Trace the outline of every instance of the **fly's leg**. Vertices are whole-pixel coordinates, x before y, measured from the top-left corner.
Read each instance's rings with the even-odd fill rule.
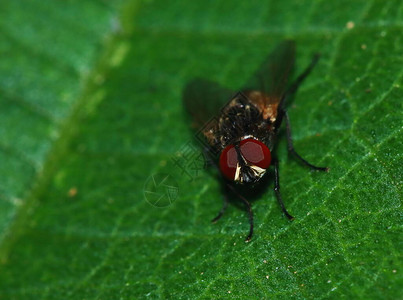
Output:
[[[328,167],[318,167],[311,164],[304,159],[296,152],[294,148],[291,134],[291,130],[290,121],[287,113],[285,107],[288,98],[289,98],[296,92],[300,85],[303,81],[310,73],[316,64],[319,59],[319,55],[316,54],[307,68],[300,74],[287,91],[284,97],[280,102],[279,113],[275,125],[276,128],[279,128],[281,124],[283,118],[285,118],[286,126],[287,138],[288,146],[288,150],[294,155],[304,164],[312,169],[322,171],[328,171]]]
[[[226,210],[228,206],[228,199],[226,194],[225,193],[223,200],[223,205],[217,216],[214,219],[213,218],[211,222],[214,223],[216,222],[222,217]]]
[[[274,159],[275,175],[275,185],[274,189],[276,196],[277,199],[281,207],[283,212],[287,217],[288,219],[292,220],[295,218],[291,215],[290,215],[286,209],[282,199],[280,191],[279,174],[279,167],[278,160],[276,159]]]
[[[320,57],[320,55],[319,54],[315,54],[311,62],[308,66],[297,78],[291,85],[286,92],[281,100],[278,108],[278,112],[279,112],[275,122],[275,128],[280,128],[284,114],[285,114],[285,108],[287,104],[288,99],[294,95],[298,89],[301,84],[310,73],[311,72],[318,61]]]
[[[253,233],[254,225],[253,216],[253,212],[251,206],[251,204],[240,194],[229,184],[227,184],[227,187],[236,194],[242,201],[245,205],[248,211],[249,218],[249,222],[250,226],[249,233],[245,240],[245,242],[249,242],[251,240]]]
[[[285,110],[284,114],[286,125],[287,140],[288,146],[288,150],[294,155],[304,164],[314,170],[325,171],[327,172],[329,169],[326,167],[321,167],[315,166],[311,164],[301,157],[295,150],[293,144],[291,133],[291,129],[290,122],[287,112]]]
[[[297,78],[292,84],[288,90],[287,89],[287,93],[286,97],[291,95],[295,93],[303,81],[310,73],[318,61],[320,57],[320,55],[319,54],[315,54],[312,59],[311,63],[306,68]]]
[[[219,172],[219,168],[213,157],[211,153],[211,148],[210,150],[207,146],[203,149],[203,153],[205,161],[205,168],[212,166],[217,169],[218,173]],[[222,217],[226,210],[228,206],[228,198],[227,193],[224,193],[223,198],[223,203],[222,207],[216,217],[211,220],[212,224],[216,222]]]

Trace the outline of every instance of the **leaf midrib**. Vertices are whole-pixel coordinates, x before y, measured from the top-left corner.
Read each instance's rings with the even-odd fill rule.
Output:
[[[27,225],[27,221],[40,201],[40,197],[44,192],[50,183],[57,168],[59,159],[67,153],[69,144],[79,132],[79,124],[85,120],[88,113],[85,108],[92,105],[99,105],[98,100],[90,96],[99,88],[94,78],[105,77],[108,72],[112,69],[110,62],[110,58],[119,45],[118,41],[122,39],[121,35],[112,29],[106,35],[102,48],[92,68],[87,75],[81,75],[79,82],[81,87],[69,113],[65,119],[56,123],[57,127],[58,137],[52,144],[42,164],[41,170],[37,172],[33,181],[30,187],[25,193],[25,201],[17,209],[12,220],[4,230],[4,234],[0,236],[0,262],[6,262],[10,251],[14,243],[24,231]],[[23,98],[15,101],[20,105],[31,107],[32,105],[27,104]],[[32,165],[29,159],[28,163]],[[23,155],[22,159],[26,160]],[[39,111],[43,110],[38,108]]]

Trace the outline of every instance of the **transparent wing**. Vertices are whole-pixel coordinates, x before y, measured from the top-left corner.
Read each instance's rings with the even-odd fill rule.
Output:
[[[259,69],[248,81],[242,90],[248,98],[259,106],[267,117],[274,121],[277,113],[277,108],[283,96],[287,89],[288,81],[294,65],[295,55],[295,41],[287,40],[279,44],[261,65]],[[193,121],[193,125],[197,130],[219,115],[221,109],[224,107],[234,94],[234,92],[211,81],[202,79],[195,79],[187,84],[183,92],[183,97],[184,107],[191,116]]]
[[[258,101],[262,101],[261,105],[273,105],[278,106],[287,89],[288,84],[288,80],[293,70],[295,61],[295,42],[290,40],[285,40],[278,45],[269,55],[261,65],[258,70],[250,79],[245,86],[244,90],[249,91],[260,91],[267,97],[263,97]]]
[[[200,79],[195,79],[187,84],[183,92],[183,100],[186,111],[191,115],[193,123],[192,125],[195,129],[199,129],[206,125],[209,122],[220,114],[220,110],[226,105],[234,93],[218,84],[208,80]]]

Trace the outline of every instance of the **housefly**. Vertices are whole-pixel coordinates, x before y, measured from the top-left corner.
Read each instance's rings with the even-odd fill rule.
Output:
[[[290,123],[286,108],[287,103],[297,90],[300,85],[312,70],[319,59],[319,55],[315,55],[310,63],[290,86],[287,81],[293,69],[295,53],[295,43],[291,41],[284,41],[274,49],[260,69],[245,86],[242,90],[228,99],[231,92],[208,80],[196,80],[188,84],[184,92],[184,104],[187,110],[191,115],[196,126],[202,126],[199,132],[203,136],[207,152],[222,175],[223,181],[228,189],[235,192],[246,206],[249,214],[250,229],[246,241],[251,240],[253,233],[253,214],[250,202],[241,194],[236,192],[237,187],[241,186],[253,189],[261,182],[268,172],[270,165],[274,165],[274,190],[278,201],[284,213],[289,220],[293,219],[286,209],[280,194],[279,171],[278,161],[273,154],[274,147],[277,141],[277,136],[283,121],[285,122],[288,150],[304,164],[314,170],[327,171],[327,167],[317,167],[304,160],[295,150],[292,141]],[[228,204],[227,197],[225,197],[223,207],[217,216],[211,221],[216,222],[223,214]]]

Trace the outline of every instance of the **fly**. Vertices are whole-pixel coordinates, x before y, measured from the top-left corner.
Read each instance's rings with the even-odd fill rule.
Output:
[[[286,209],[280,193],[279,166],[278,161],[273,153],[280,127],[285,121],[288,150],[305,165],[314,170],[329,171],[327,167],[318,167],[309,163],[295,151],[292,140],[290,122],[286,108],[286,104],[317,63],[320,55],[315,55],[311,62],[292,84],[288,86],[288,79],[294,65],[295,51],[295,43],[291,41],[284,41],[270,54],[268,60],[246,86],[239,92],[232,96],[225,106],[222,106],[222,101],[229,92],[215,84],[205,80],[199,80],[189,84],[185,90],[184,95],[185,106],[193,117],[193,121],[200,126],[204,125],[201,132],[206,142],[208,154],[212,157],[214,164],[219,170],[226,186],[230,190],[236,193],[236,188],[240,186],[253,189],[262,182],[268,171],[269,167],[273,164],[275,178],[274,189],[277,200],[287,218],[293,221],[293,217]],[[253,234],[253,214],[250,202],[238,192],[238,196],[248,209],[250,229],[245,241],[250,241]],[[223,207],[219,213],[212,221],[214,222],[221,218],[228,205],[228,201],[225,196]]]

